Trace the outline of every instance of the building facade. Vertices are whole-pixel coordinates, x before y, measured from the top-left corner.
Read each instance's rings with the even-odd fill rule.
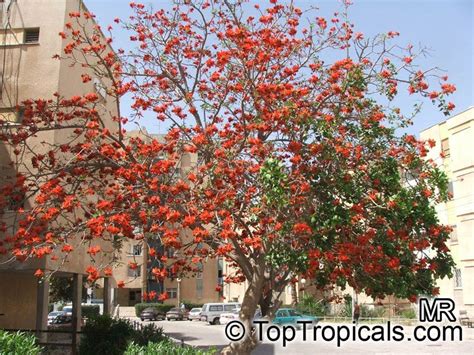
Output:
[[[157,295],[166,292],[170,297],[163,303],[173,305],[179,305],[185,303],[203,304],[209,302],[217,302],[222,300],[222,292],[216,290],[217,285],[222,284],[223,274],[223,260],[210,258],[199,265],[201,271],[195,274],[185,274],[179,276],[173,273],[171,267],[176,251],[171,248],[163,248],[158,237],[148,236],[146,245],[143,241],[128,240],[124,242],[118,258],[118,265],[114,271],[115,280],[124,280],[125,287],[115,290],[114,304],[122,306],[132,306],[143,301],[143,295],[154,291]],[[180,164],[176,169],[180,178],[185,179],[189,171],[195,168],[197,163],[197,156],[193,154],[185,154],[181,157]],[[164,135],[149,134],[146,130],[132,131],[127,133],[128,138],[139,137],[145,141],[153,139],[164,142]],[[151,272],[153,267],[167,268],[168,275],[162,282],[155,279]],[[169,260],[163,263],[148,257],[148,251],[151,247],[156,250],[157,254],[164,256]],[[182,231],[182,238],[186,241],[188,236],[186,231]],[[100,299],[100,289],[97,295]],[[192,239],[191,233],[188,238]],[[138,266],[129,267],[134,264]]]
[[[454,299],[457,310],[467,310],[472,317],[474,313],[474,153],[474,106],[446,120],[419,133],[422,140],[433,139],[437,144],[430,152],[428,158],[432,160],[445,171],[449,180],[449,190],[452,194],[452,198],[449,202],[437,205],[436,207],[440,221],[446,225],[450,225],[453,229],[448,245],[456,265],[453,278],[440,280],[438,285],[440,289],[440,297],[448,297]]]
[[[13,131],[22,118],[21,104],[24,100],[37,98],[46,99],[53,98],[54,93],[67,97],[89,93],[94,91],[101,95],[100,109],[108,116],[103,116],[106,121],[116,114],[116,103],[100,90],[95,80],[84,85],[81,76],[87,69],[78,66],[72,67],[68,61],[53,60],[53,56],[62,53],[67,43],[59,35],[64,29],[71,12],[88,12],[81,0],[11,0],[0,2],[0,92],[0,117],[4,125]],[[47,322],[49,295],[49,281],[41,282],[33,275],[36,269],[49,270],[56,270],[57,266],[50,256],[39,259],[29,260],[23,263],[13,262],[5,263],[4,257],[0,261],[0,328],[9,329],[45,329]],[[55,276],[73,278],[76,290],[82,290],[83,276],[89,259],[84,247],[75,251]],[[14,160],[13,148],[0,141],[0,183],[17,173],[10,163]],[[50,149],[41,142],[60,144],[67,138],[63,132],[47,131],[30,138],[30,146],[35,146],[36,153]],[[34,199],[30,198],[21,206],[26,210],[34,206]],[[2,218],[11,218],[15,212],[7,212]],[[107,286],[113,286],[114,280],[108,278]],[[75,303],[80,302],[81,297],[76,295]],[[93,71],[88,72],[94,78]],[[111,297],[107,292],[107,300]]]

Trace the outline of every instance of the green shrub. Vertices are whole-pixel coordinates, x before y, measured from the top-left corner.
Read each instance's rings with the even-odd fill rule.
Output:
[[[98,305],[81,305],[81,309],[82,317],[85,317],[89,319],[93,318],[99,315],[100,313],[100,306]]]
[[[313,295],[309,294],[305,294],[301,298],[299,303],[296,309],[302,313],[317,316],[325,316],[328,311],[327,304],[326,300],[322,299],[318,300]]]
[[[135,331],[129,321],[121,319],[114,319],[107,315],[99,315],[89,320],[83,328],[83,332],[79,349],[79,353],[85,355],[97,354],[120,355],[126,350],[128,343],[133,337],[135,335]]]
[[[416,314],[415,310],[410,308],[411,309],[405,309],[400,312],[400,316],[403,318],[414,319],[416,318]]]
[[[139,346],[145,346],[152,342],[160,342],[166,339],[163,333],[163,329],[153,324],[146,325],[140,330],[135,330],[130,321],[122,319],[111,318],[109,315],[98,315],[88,320],[82,331],[83,331],[79,352],[80,354],[87,355],[93,354],[122,355],[131,341]]]
[[[146,308],[151,307],[156,308],[156,309],[165,313],[169,311],[172,308],[177,306],[163,304],[161,303],[136,303],[135,308],[136,316],[139,317],[140,313]]]
[[[339,312],[338,316],[341,317],[345,317],[352,318],[352,296],[348,294],[346,294],[342,297],[344,297],[344,302],[343,306]]]
[[[152,323],[143,327],[141,331],[135,331],[132,337],[132,341],[137,344],[141,346],[145,346],[149,343],[157,343],[162,341],[166,338],[163,333],[163,327],[158,327]]]
[[[22,355],[26,354],[31,355],[36,355],[41,353],[42,348],[36,344],[36,337],[32,334],[28,334],[20,332],[11,332],[0,330],[0,354],[17,355]]]
[[[183,347],[179,345],[168,339],[158,343],[150,343],[146,346],[141,346],[134,343],[131,343],[125,351],[124,355],[154,355],[158,354],[175,355],[212,355],[217,354],[217,350],[213,348],[206,350],[199,349],[187,346]]]

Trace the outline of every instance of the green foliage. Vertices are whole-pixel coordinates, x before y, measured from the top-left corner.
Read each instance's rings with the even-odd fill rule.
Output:
[[[49,300],[53,303],[59,302],[66,303],[72,301],[73,287],[73,281],[71,277],[54,277],[54,276],[50,278]],[[82,290],[82,301],[85,301],[87,297],[87,290],[83,285]]]
[[[313,295],[309,294],[305,294],[300,300],[299,305],[298,303],[297,309],[302,313],[310,315],[319,316],[325,316],[328,312],[327,301],[323,299],[316,299]]]
[[[288,203],[288,178],[283,163],[277,159],[270,158],[266,160],[260,171],[260,178],[265,189],[265,194],[266,204],[273,205],[280,207],[285,207]]]
[[[187,346],[186,347],[182,347],[170,340],[166,340],[159,343],[150,343],[146,346],[141,346],[134,343],[131,343],[125,351],[124,355],[153,355],[157,354],[176,355],[212,355],[217,354],[217,351],[213,348],[206,350],[199,349]]]
[[[155,308],[159,311],[161,311],[165,313],[175,306],[171,305],[168,305],[160,303],[136,303],[135,308],[136,316],[138,317],[143,310],[150,307]]]
[[[344,297],[344,304],[342,309],[341,310],[340,309],[339,316],[344,317],[348,317],[352,318],[352,297],[348,294],[346,294],[342,297]]]
[[[84,317],[90,319],[96,317],[100,314],[100,309],[99,305],[82,305],[81,308],[82,317]]]
[[[166,339],[163,333],[163,329],[153,324],[146,325],[140,330],[136,330],[128,320],[118,319],[112,318],[107,315],[100,315],[88,320],[84,328],[80,346],[80,354],[108,354],[112,355],[117,354],[123,354],[131,341],[139,346],[145,346],[150,343],[155,342],[160,342]]]
[[[416,313],[414,309],[410,308],[409,309],[405,309],[399,312],[400,317],[402,318],[415,319],[416,317]]]
[[[165,338],[162,327],[159,327],[152,323],[143,327],[141,331],[135,331],[133,338],[133,342],[141,346],[145,346],[150,343],[157,343],[163,341]]]
[[[121,319],[114,319],[107,315],[101,315],[89,320],[83,329],[83,334],[81,340],[79,351],[80,355],[100,354],[121,355],[127,347],[129,341],[133,338],[135,331],[129,321]]]
[[[33,355],[40,354],[42,350],[41,346],[36,345],[36,337],[32,334],[28,334],[20,332],[11,332],[0,330],[0,354],[11,355],[25,355],[23,354]]]

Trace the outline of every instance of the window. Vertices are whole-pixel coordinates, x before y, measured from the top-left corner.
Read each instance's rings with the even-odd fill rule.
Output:
[[[202,279],[203,277],[203,266],[202,262],[200,262],[197,264],[197,268],[198,270],[196,276],[197,279]]]
[[[223,309],[223,306],[221,305],[210,305],[209,307],[209,311],[212,312],[212,311],[216,312],[221,311],[222,313]]]
[[[450,152],[449,141],[448,139],[443,139],[441,142],[441,150],[443,154],[445,157],[449,157],[450,156]]]
[[[197,278],[196,281],[196,297],[198,298],[202,298],[203,296],[203,282],[202,278]]]
[[[137,256],[141,256],[142,254],[142,246],[140,245],[132,245],[130,255]]]
[[[296,311],[292,309],[291,309],[289,310],[288,311],[290,316],[299,316],[300,314]]]
[[[452,225],[452,227],[451,225],[452,231],[450,235],[450,242],[452,243],[456,243],[458,242],[457,231],[457,227],[456,225]]]
[[[106,97],[107,93],[106,88],[102,81],[98,78],[94,78],[93,81],[95,91],[102,99],[106,99]]]
[[[128,267],[128,277],[134,277],[132,278],[140,277],[141,275],[141,269],[140,265],[135,269],[131,269],[133,268]]]
[[[24,115],[24,109],[25,108],[22,107],[18,108],[0,108],[0,121],[4,121],[0,123],[4,123],[5,122],[14,124],[16,123],[20,123],[23,121]]]
[[[224,311],[229,312],[234,310],[238,307],[236,305],[232,305],[233,304],[229,305],[224,305]]]
[[[171,299],[173,299],[177,298],[177,288],[167,288],[166,291],[168,293],[168,297]]]
[[[130,290],[129,295],[129,301],[140,301],[141,299],[141,290]]]
[[[449,181],[448,186],[448,193],[450,193],[453,197],[454,195],[453,182],[451,181]]]
[[[25,29],[24,32],[24,42],[25,44],[38,43],[39,41],[39,37],[40,29],[38,28],[33,28],[29,29]]]
[[[288,316],[288,311],[285,310],[281,310],[277,312],[276,315],[278,317],[288,317],[289,315]]]
[[[20,191],[15,191],[8,197],[7,201],[7,205],[6,209],[12,211],[17,211],[21,208],[25,208],[25,193]]]
[[[175,276],[177,276],[175,271],[173,267],[172,268],[171,266],[166,268],[168,276],[168,278],[173,279],[177,277]]]
[[[461,269],[455,269],[454,286],[456,288],[462,288],[462,280]]]

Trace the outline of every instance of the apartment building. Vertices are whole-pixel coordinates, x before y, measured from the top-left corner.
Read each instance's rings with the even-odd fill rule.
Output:
[[[437,205],[436,209],[441,222],[452,227],[453,231],[448,245],[451,251],[456,267],[453,278],[439,281],[440,297],[449,297],[453,299],[458,310],[466,310],[470,315],[474,314],[474,153],[474,106],[448,119],[421,132],[419,137],[424,140],[433,139],[437,144],[430,152],[428,158],[433,159],[445,172],[449,179],[449,189],[453,196],[449,202]]]
[[[177,275],[172,273],[171,265],[177,251],[170,248],[165,248],[161,245],[159,235],[147,237],[148,243],[144,244],[143,241],[128,240],[124,242],[118,258],[118,265],[113,272],[116,279],[124,281],[125,287],[115,290],[114,304],[122,306],[132,306],[143,300],[143,294],[155,291],[157,295],[167,291],[169,298],[163,303],[177,306],[183,302],[197,303],[216,302],[222,300],[222,292],[216,291],[216,286],[222,283],[223,276],[222,259],[210,259],[200,264],[200,272],[192,275]],[[189,170],[195,168],[198,157],[194,154],[185,154],[181,158],[176,174],[181,178],[185,179]],[[144,129],[139,131],[128,131],[127,137],[139,137],[146,142],[155,139],[164,143],[164,135],[150,134]],[[152,267],[167,268],[168,276],[165,280],[159,282],[153,276],[151,272]],[[162,263],[148,257],[149,248],[155,249],[158,254],[166,257],[169,261]],[[186,240],[187,234],[184,230],[182,237]],[[101,289],[95,295],[101,298]],[[130,263],[139,265],[137,267],[130,267]]]
[[[33,98],[52,98],[53,93],[58,92],[61,96],[69,97],[96,91],[100,96],[104,120],[116,113],[115,102],[104,93],[96,78],[86,85],[82,83],[81,75],[85,69],[79,66],[71,67],[67,61],[52,60],[53,56],[62,52],[67,42],[58,35],[69,21],[69,12],[83,12],[87,11],[81,0],[1,0],[0,5],[0,79],[0,115],[5,125],[14,130],[16,124],[22,119],[21,102]],[[12,262],[5,263],[5,257],[0,262],[0,328],[9,329],[45,329],[47,320],[49,287],[49,282],[39,282],[33,275],[36,269],[55,270],[58,266],[48,257],[22,263]],[[82,277],[89,259],[86,251],[77,249],[55,276],[60,277],[73,277],[75,290],[82,290]],[[0,142],[0,184],[8,176],[13,176],[15,172],[9,163],[13,160],[12,148]],[[41,142],[61,143],[65,139],[64,135],[56,132],[43,132],[30,140],[39,152],[47,149]],[[104,292],[106,311],[109,307],[110,292]],[[30,198],[22,207],[28,210],[35,202]],[[106,288],[113,287],[115,280],[107,279],[104,283]],[[75,291],[75,303],[80,302],[80,298]],[[10,218],[7,213],[3,218]]]

